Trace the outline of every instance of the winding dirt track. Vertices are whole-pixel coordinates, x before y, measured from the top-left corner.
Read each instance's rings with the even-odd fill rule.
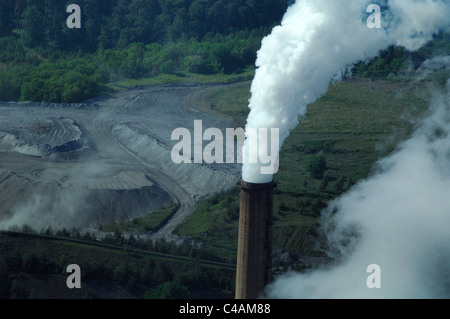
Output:
[[[196,206],[196,201],[168,175],[156,169],[149,161],[138,156],[132,152],[115,139],[111,132],[111,128],[108,122],[117,112],[124,102],[129,102],[127,98],[111,98],[99,104],[106,110],[98,114],[92,121],[88,122],[87,130],[93,135],[94,140],[101,142],[99,151],[108,158],[115,158],[128,163],[142,171],[157,185],[169,194],[173,201],[177,203],[179,208],[169,221],[155,233],[150,234],[148,238],[155,240],[165,239],[166,240],[173,240],[177,239],[171,232],[192,213]]]
[[[131,147],[133,140],[125,143],[117,138],[113,131],[115,125],[126,125],[133,124],[142,131],[142,139],[149,138],[161,142],[167,150],[175,143],[171,141],[170,134],[175,127],[191,128],[194,120],[201,119],[210,127],[226,127],[226,122],[201,113],[195,110],[186,110],[185,100],[189,100],[189,105],[195,105],[195,98],[206,87],[152,87],[121,92],[106,98],[101,98],[88,103],[88,108],[66,107],[53,107],[34,105],[25,107],[14,103],[0,104],[0,129],[14,135],[15,129],[39,121],[44,121],[50,117],[71,119],[81,126],[90,143],[89,158],[58,158],[32,157],[14,152],[6,152],[0,148],[0,176],[2,172],[19,176],[33,185],[50,180],[55,181],[59,184],[70,184],[70,180],[64,173],[73,170],[73,166],[82,161],[96,161],[96,167],[123,175],[132,172],[143,174],[156,186],[164,191],[179,206],[173,217],[158,228],[156,232],[144,235],[144,237],[154,240],[162,239],[171,240],[180,240],[177,236],[172,234],[173,230],[193,212],[197,205],[198,199],[205,196],[199,189],[203,179],[211,183],[211,175],[221,171],[221,167],[208,168],[203,166],[198,169],[206,172],[204,177],[192,177],[193,183],[189,185],[191,167],[187,167],[185,172],[177,173],[165,170],[163,165],[144,155],[161,151],[153,150],[143,153],[135,147]],[[225,172],[226,179],[220,178],[222,185],[217,185],[218,190],[233,186],[239,175],[239,169],[226,167]],[[27,194],[27,190],[12,190],[10,182],[8,197],[17,193]],[[92,172],[91,175],[82,175],[83,180],[99,178]],[[214,193],[214,186],[208,186],[209,192]],[[170,156],[165,155],[164,160],[171,161]],[[0,214],[3,208],[0,200]],[[2,182],[0,178],[0,189],[2,188]]]

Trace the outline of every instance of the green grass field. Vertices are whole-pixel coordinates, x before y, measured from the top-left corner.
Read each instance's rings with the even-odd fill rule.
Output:
[[[376,161],[392,152],[398,143],[408,137],[413,128],[410,120],[418,118],[427,108],[427,95],[423,93],[422,84],[413,84],[406,82],[391,82],[358,78],[346,80],[335,85],[330,85],[328,93],[308,107],[307,114],[285,142],[280,153],[280,169],[273,179],[278,184],[274,194],[274,249],[288,249],[301,254],[312,255],[321,254],[314,249],[320,239],[317,233],[320,211],[326,207],[328,202],[343,193],[358,181],[370,175]],[[237,229],[239,205],[239,191],[237,187],[204,201],[193,215],[174,231],[181,236],[193,238],[213,247],[222,249],[224,255],[234,256],[237,243]],[[233,120],[237,125],[244,127],[248,110],[250,82],[244,82],[216,89],[211,89],[207,99],[212,106],[210,110]],[[325,157],[327,168],[322,178],[313,178],[309,169],[309,163],[320,154]]]
[[[187,72],[180,72],[172,74],[161,73],[152,77],[146,77],[135,79],[126,78],[111,82],[107,86],[109,89],[118,90],[128,89],[137,86],[157,85],[196,84],[227,84],[250,80],[254,77],[254,70],[253,66],[236,73],[226,74],[222,73],[205,75]]]
[[[123,233],[135,231],[152,231],[166,219],[170,217],[173,212],[177,209],[177,205],[175,204],[170,206],[151,213],[142,217],[136,218],[130,221],[120,221],[113,224],[103,225],[101,226],[101,230],[105,232],[118,232]]]

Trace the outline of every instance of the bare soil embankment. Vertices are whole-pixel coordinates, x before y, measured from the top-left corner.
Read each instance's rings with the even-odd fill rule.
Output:
[[[151,87],[126,91],[80,104],[27,103],[0,103],[0,227],[5,228],[27,224],[38,229],[49,227],[92,229],[95,225],[122,220],[127,220],[147,214],[176,202],[179,208],[168,221],[155,233],[147,234],[146,238],[161,239],[174,239],[172,232],[195,208],[199,200],[236,184],[240,174],[239,165],[174,164],[171,159],[171,149],[178,141],[171,141],[172,131],[177,128],[185,128],[194,133],[194,120],[202,120],[203,128],[215,127],[224,131],[230,124],[224,120],[195,110],[196,99],[206,87],[196,86],[192,87]],[[205,101],[198,99],[199,104]]]

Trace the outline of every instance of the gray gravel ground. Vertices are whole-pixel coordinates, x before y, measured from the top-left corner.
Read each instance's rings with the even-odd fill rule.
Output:
[[[94,225],[141,216],[175,202],[180,203],[179,208],[170,221],[156,233],[146,235],[147,238],[177,240],[172,231],[191,214],[200,200],[217,192],[234,186],[240,177],[240,164],[175,164],[171,159],[171,149],[178,141],[171,141],[172,131],[177,128],[186,128],[194,135],[194,120],[202,120],[203,130],[213,127],[221,130],[225,137],[225,130],[231,124],[195,110],[196,97],[201,97],[202,86],[184,87],[166,87],[154,86],[125,91],[109,96],[79,104],[61,104],[22,102],[0,102],[0,228],[7,228],[27,224],[40,230],[46,227],[92,229]],[[203,147],[209,143],[205,141]]]

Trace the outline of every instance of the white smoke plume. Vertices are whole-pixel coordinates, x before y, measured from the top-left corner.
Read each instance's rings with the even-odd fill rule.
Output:
[[[378,174],[357,184],[346,194],[332,202],[322,217],[322,230],[327,237],[331,256],[338,257],[339,263],[329,269],[311,271],[304,274],[291,273],[276,280],[267,290],[270,298],[388,298],[402,299],[431,298],[450,298],[450,292],[450,92],[450,80],[448,80],[446,93],[440,94],[436,93],[428,115],[421,123],[410,139],[402,143],[391,156],[378,162]],[[369,289],[366,282],[370,274],[366,272],[368,265],[376,264],[381,267],[380,278],[381,288]],[[446,66],[450,71],[450,56],[423,64]]]
[[[82,163],[74,164],[70,169],[60,172],[56,170],[52,170],[50,163],[40,178],[42,181],[42,185],[37,184],[29,197],[25,197],[21,203],[14,207],[11,216],[0,219],[0,229],[7,230],[20,228],[26,225],[37,231],[44,230],[48,227],[55,229],[68,228],[80,228],[88,226],[92,220],[92,216],[95,206],[87,201],[91,191],[86,185],[88,180],[92,180],[92,177],[105,171],[104,167],[97,163]],[[59,177],[59,184],[54,181],[55,175]]]
[[[410,139],[401,144],[394,154],[378,163],[378,174],[357,184],[348,193],[332,202],[322,217],[322,230],[327,236],[330,255],[336,258],[336,265],[328,269],[315,270],[302,274],[290,273],[279,278],[266,290],[268,298],[450,298],[450,200],[448,195],[450,188],[450,82],[445,93],[436,94],[428,116],[422,122]],[[298,118],[306,114],[307,106],[326,92],[331,81],[336,80],[355,62],[372,58],[390,45],[401,45],[410,50],[416,50],[432,39],[433,34],[450,26],[450,3],[446,0],[401,0],[377,1],[382,7],[382,29],[369,29],[366,24],[366,8],[375,1],[353,0],[330,1],[326,0],[299,0],[289,8],[282,21],[263,41],[256,63],[257,69],[251,90],[250,109],[246,130],[253,133],[260,128],[280,128],[280,147],[289,134],[298,124]],[[273,178],[272,174],[261,175],[261,165],[244,162],[242,176],[246,182],[269,183]],[[448,68],[450,59],[442,57],[423,64],[417,77],[424,78],[435,69]],[[381,267],[381,288],[370,289],[367,285],[367,267],[375,263]],[[243,153],[248,156],[251,148],[248,134]],[[258,157],[267,153],[267,149],[258,148]]]
[[[257,70],[251,88],[252,95],[249,103],[250,113],[246,124],[247,140],[242,151],[245,155],[242,176],[244,181],[256,183],[272,182],[273,174],[261,174],[262,164],[250,164],[247,156],[261,158],[270,152],[263,146],[257,148],[257,155],[252,154],[253,148],[249,145],[254,138],[247,132],[257,132],[261,128],[267,129],[278,128],[280,136],[279,148],[290,133],[298,124],[299,116],[305,115],[308,104],[313,102],[326,92],[332,79],[337,79],[352,64],[360,60],[366,60],[375,56],[381,50],[392,44],[402,45],[411,50],[416,50],[432,38],[432,34],[449,25],[450,3],[445,0],[397,0],[383,1],[382,29],[369,29],[365,22],[369,15],[366,11],[370,3],[364,0],[342,0],[338,1],[320,0],[299,0],[287,10],[280,26],[275,27],[270,35],[264,38],[256,62]]]

